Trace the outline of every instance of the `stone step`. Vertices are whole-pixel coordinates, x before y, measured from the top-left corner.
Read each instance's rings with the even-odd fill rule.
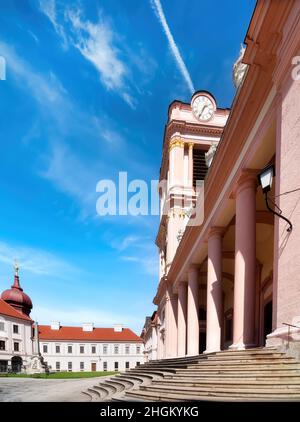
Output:
[[[277,397],[291,395],[300,399],[300,389],[294,388],[284,388],[284,387],[273,389],[268,388],[257,390],[256,387],[244,389],[242,390],[238,387],[223,387],[215,386],[195,387],[169,386],[158,386],[155,385],[147,387],[141,387],[139,391],[144,391],[158,393],[163,393],[176,392],[189,397],[193,395],[204,395],[242,397],[247,397],[247,395],[256,396],[275,396]]]
[[[272,360],[277,361],[282,359],[291,361],[294,359],[291,357],[287,357],[283,354],[262,354],[256,355],[258,354],[248,355],[233,355],[229,354],[225,356],[212,356],[207,358],[206,362],[217,361],[238,361],[251,360],[255,361],[266,360]]]
[[[86,401],[92,401],[93,399],[93,398],[92,394],[87,391],[81,391],[81,393],[85,398],[86,399],[88,400]]]
[[[114,381],[108,380],[103,384],[110,386],[112,386],[116,388],[116,392],[120,392],[125,390],[126,389],[134,386],[134,383],[132,382],[130,383],[126,381]]]
[[[156,386],[164,385],[169,386],[197,387],[201,387],[212,386],[212,387],[219,386],[226,386],[242,388],[252,386],[256,388],[275,388],[283,386],[287,387],[292,385],[294,389],[295,388],[300,389],[300,376],[295,380],[269,380],[261,381],[263,380],[235,379],[225,379],[219,378],[218,380],[214,379],[209,379],[203,380],[197,379],[193,380],[189,379],[183,379],[161,380],[156,381],[151,385]]]
[[[202,374],[199,376],[194,374],[185,374],[169,376],[164,377],[165,380],[191,380],[200,381],[208,379],[209,380],[217,380],[230,379],[234,380],[243,379],[248,380],[273,381],[271,380],[278,381],[287,381],[291,380],[291,381],[299,379],[300,381],[300,373],[296,374],[282,374],[284,375],[273,374],[273,371],[269,373],[264,375],[259,372],[255,375],[252,371],[246,374],[242,373],[235,373],[213,374],[207,373],[209,374]]]
[[[144,365],[148,364],[164,362],[169,362],[176,363],[184,361],[199,359],[204,359],[209,355],[214,355],[215,353],[216,352],[209,354],[203,354],[187,356],[171,358],[168,358],[156,360],[150,360],[150,361],[145,363]]]
[[[135,373],[139,373],[137,372],[146,373],[162,373],[160,374],[169,373],[175,373],[176,371],[176,369],[186,369],[187,367],[182,368],[168,367],[158,367],[156,368],[154,367],[150,369],[148,368],[135,369],[129,372],[135,371],[133,372]]]
[[[101,394],[99,390],[100,389],[96,389],[93,387],[91,387],[87,389],[87,393],[90,394],[92,402],[93,401],[97,401],[101,398]],[[105,393],[104,395],[106,395]]]
[[[137,376],[131,375],[127,374],[129,375],[118,375],[117,378],[123,381],[131,381],[135,384],[140,384],[149,383],[152,381],[152,377],[141,376]]]
[[[123,400],[150,402],[157,401],[168,402],[172,402],[209,401],[214,401],[221,402],[219,401],[230,402],[242,402],[246,401],[255,402],[260,401],[264,402],[269,401],[289,401],[287,402],[295,401],[299,401],[298,396],[294,397],[293,396],[285,397],[279,396],[278,398],[276,395],[270,396],[265,397],[260,395],[259,396],[255,395],[253,396],[249,395],[245,398],[246,397],[238,397],[211,395],[210,396],[204,395],[193,395],[184,397],[179,393],[175,393],[171,392],[162,394],[144,391],[135,391],[126,393]]]
[[[160,367],[167,368],[180,368],[180,367],[184,368],[188,366],[189,365],[201,363],[206,361],[208,359],[205,359],[201,360],[197,360],[186,362],[175,363],[169,362],[161,362],[156,364],[150,365],[140,365],[133,368],[139,370],[139,369],[158,368],[162,368]]]
[[[233,350],[223,350],[219,352],[214,353],[215,356],[239,355],[247,355],[252,356],[250,355],[255,355],[280,354],[284,354],[284,352],[280,352],[278,349],[274,348],[262,348],[264,349],[255,348],[253,349]]]
[[[229,350],[211,354],[173,359],[166,359],[158,361],[152,361],[119,375],[125,386],[120,392],[120,388],[114,393],[109,390],[104,400],[125,401],[179,401],[202,400],[241,401],[285,401],[300,400],[300,362],[280,352],[275,348],[257,348],[253,349],[233,351]],[[125,383],[129,380],[134,383],[134,387],[128,388]],[[116,386],[110,378],[108,384]]]
[[[208,369],[204,368],[191,370],[181,371],[176,371],[176,375],[186,374],[190,374],[194,376],[211,375],[215,374],[219,375],[222,374],[236,374],[242,376],[247,374],[256,375],[269,375],[270,373],[279,375],[300,374],[300,368],[281,368],[267,367],[269,368],[264,367],[260,369],[258,368],[244,368],[242,371],[240,368],[232,367],[220,367],[218,368],[212,368]]]
[[[200,365],[191,365],[186,369],[190,370],[205,369],[211,368],[212,369],[235,368],[243,369],[254,368],[262,369],[265,368],[283,368],[296,369],[300,369],[300,365],[298,362],[288,361],[279,362],[267,361],[259,361],[255,362],[251,361],[245,362],[215,362],[203,363]]]
[[[133,397],[127,396],[125,393],[125,396],[119,397],[113,397],[111,401],[114,402],[125,402],[123,401],[130,402],[142,402],[146,401],[142,398]]]
[[[143,374],[148,375],[154,377],[162,377],[168,374],[174,374],[176,373],[176,369],[174,369],[170,370],[170,369],[162,371],[163,370],[158,369],[154,370],[156,369],[146,370],[147,369],[143,370],[137,371],[132,370],[129,372],[128,372],[129,374],[140,375],[138,374],[145,375]]]

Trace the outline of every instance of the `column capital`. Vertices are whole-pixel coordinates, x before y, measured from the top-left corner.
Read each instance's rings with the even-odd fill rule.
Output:
[[[215,237],[222,237],[224,234],[226,228],[225,227],[217,226],[213,226],[209,228],[207,235],[205,240],[207,241],[212,238]]]
[[[193,149],[194,145],[194,142],[188,142],[188,145],[189,149]]]
[[[184,148],[184,144],[185,144],[183,140],[181,139],[183,138],[178,137],[174,137],[170,140],[169,145],[169,151],[170,151],[175,147]]]
[[[258,183],[257,176],[260,170],[258,169],[248,169],[246,168],[241,170],[237,179],[230,194],[230,199],[235,199],[237,195],[238,194],[244,189],[249,187],[253,187],[255,190],[258,185]]]
[[[189,268],[188,269],[188,273],[198,273],[199,269],[200,269],[200,265],[196,264],[190,264]]]

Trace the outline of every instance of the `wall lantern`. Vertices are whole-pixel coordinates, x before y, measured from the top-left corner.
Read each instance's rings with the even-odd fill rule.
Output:
[[[280,208],[272,201],[274,205],[279,211],[280,212],[278,212],[271,208],[269,204],[270,199],[268,197],[268,192],[271,190],[272,186],[273,178],[275,175],[275,169],[273,164],[269,165],[262,170],[258,176],[259,185],[260,185],[265,196],[266,205],[268,210],[279,217],[286,221],[289,225],[287,229],[288,232],[291,232],[293,227],[291,222],[285,217],[282,214],[282,212]]]

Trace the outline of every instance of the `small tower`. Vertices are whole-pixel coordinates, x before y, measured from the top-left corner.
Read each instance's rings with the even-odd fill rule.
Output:
[[[165,127],[163,146],[163,154],[160,172],[160,224],[156,240],[160,255],[160,279],[166,276],[176,253],[177,248],[183,237],[187,224],[195,224],[199,220],[193,218],[195,207],[200,191],[197,186],[203,186],[205,178],[227,121],[230,110],[219,108],[213,95],[203,89],[194,93],[189,104],[174,100],[169,106],[167,123]]]
[[[10,289],[5,290],[1,295],[1,299],[6,302],[18,311],[29,316],[33,306],[31,300],[29,296],[23,292],[23,290],[20,285],[19,274],[19,267],[16,261],[14,267],[15,274],[14,277],[14,282]]]

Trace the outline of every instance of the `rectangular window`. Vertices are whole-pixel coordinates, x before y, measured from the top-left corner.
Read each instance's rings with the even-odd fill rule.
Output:
[[[80,362],[80,370],[83,371],[84,369],[84,362]]]
[[[204,180],[208,169],[206,164],[205,157],[205,151],[200,149],[199,150],[194,148],[193,151],[193,186],[195,187],[197,183],[197,180]]]
[[[128,362],[125,363],[125,368],[128,369],[130,368],[130,363]]]
[[[103,371],[107,371],[107,362],[103,362]]]
[[[83,354],[84,352],[84,346],[80,346],[80,353]]]
[[[18,353],[19,349],[19,343],[18,342],[14,342],[14,351],[17,351]]]
[[[58,345],[56,345],[56,353],[60,353],[60,346]]]
[[[119,354],[119,346],[118,345],[114,345],[114,354]]]
[[[125,348],[125,353],[128,354],[130,353],[130,345],[126,345]]]
[[[96,346],[92,346],[92,354],[95,354],[96,352]]]
[[[114,362],[114,367],[115,371],[118,371],[119,366],[118,362]]]
[[[43,353],[48,353],[48,346],[47,345],[43,345]]]
[[[0,322],[0,331],[4,331],[4,322]]]
[[[71,355],[72,351],[72,346],[70,345],[68,345],[68,353],[70,353]]]
[[[60,371],[60,362],[57,361],[56,364],[56,371]]]
[[[107,354],[108,352],[108,346],[107,345],[103,345],[103,354]]]
[[[140,354],[140,350],[141,350],[140,346],[136,346],[136,353],[139,354]]]
[[[72,372],[72,362],[68,362],[68,371],[71,372]]]
[[[5,350],[5,341],[2,341],[1,339],[0,344],[0,350]]]
[[[14,334],[18,334],[19,333],[19,329],[18,325],[13,324],[13,332]]]

